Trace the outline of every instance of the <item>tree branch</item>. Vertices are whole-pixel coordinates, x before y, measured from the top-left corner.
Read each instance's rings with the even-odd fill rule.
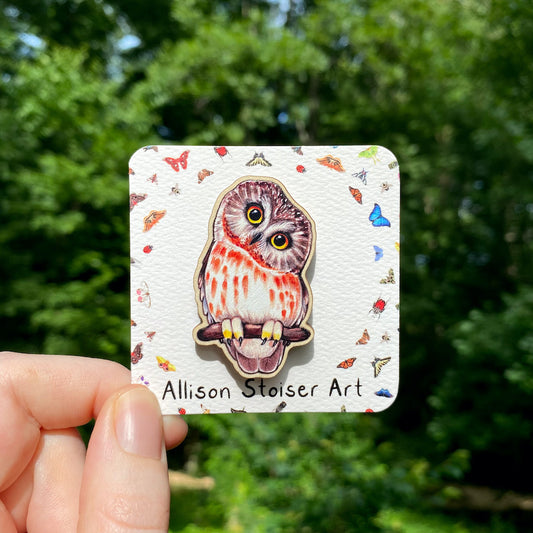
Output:
[[[221,323],[214,323],[201,329],[197,332],[197,336],[200,341],[205,341],[220,340],[224,339]],[[298,327],[289,328],[283,327],[281,339],[290,342],[301,342],[307,340],[311,334],[308,330]],[[261,338],[262,329],[262,325],[254,324],[244,324],[243,327],[244,338]]]

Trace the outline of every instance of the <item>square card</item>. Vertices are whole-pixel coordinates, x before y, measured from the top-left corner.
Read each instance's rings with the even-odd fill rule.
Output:
[[[399,368],[399,252],[400,184],[397,158],[385,147],[365,146],[149,146],[139,149],[130,159],[131,301],[132,382],[147,385],[158,397],[164,414],[251,412],[379,412],[392,404],[398,392]]]

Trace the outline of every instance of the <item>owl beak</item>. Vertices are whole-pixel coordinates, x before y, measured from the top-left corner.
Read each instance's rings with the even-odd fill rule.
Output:
[[[260,240],[261,240],[262,236],[262,234],[263,233],[259,232],[252,238],[249,244],[250,246],[254,244]]]

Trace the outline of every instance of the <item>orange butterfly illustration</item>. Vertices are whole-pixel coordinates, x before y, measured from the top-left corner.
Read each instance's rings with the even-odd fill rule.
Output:
[[[190,150],[186,150],[177,158],[167,157],[163,160],[170,165],[177,173],[180,169],[180,163],[184,170],[187,169],[187,163],[188,157]]]
[[[144,219],[144,224],[143,233],[148,231],[165,216],[167,210],[156,211],[158,210],[152,210]]]
[[[203,180],[207,177],[213,174],[213,171],[206,169],[204,169],[198,172],[198,183],[202,183]]]
[[[351,193],[353,197],[358,203],[362,204],[362,194],[360,190],[349,186],[350,193]]]
[[[343,167],[340,159],[331,155],[327,155],[321,158],[317,158],[316,161],[322,165],[337,171],[340,172],[344,172],[345,170]]]
[[[336,367],[339,368],[347,369],[351,367],[352,367],[356,359],[355,357],[344,360]]]
[[[365,329],[361,337],[356,343],[356,345],[362,345],[367,344],[367,343],[370,339],[370,337],[367,329]]]
[[[164,358],[160,356],[156,356],[157,362],[158,362],[158,366],[166,372],[171,371],[176,371],[176,367],[174,365]]]

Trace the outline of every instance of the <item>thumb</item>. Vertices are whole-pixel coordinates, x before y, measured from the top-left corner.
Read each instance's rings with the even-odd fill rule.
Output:
[[[109,397],[97,419],[88,447],[80,497],[80,510],[78,533],[130,533],[139,531],[168,532],[170,497],[162,418],[157,400],[149,390],[142,386],[130,386]]]

